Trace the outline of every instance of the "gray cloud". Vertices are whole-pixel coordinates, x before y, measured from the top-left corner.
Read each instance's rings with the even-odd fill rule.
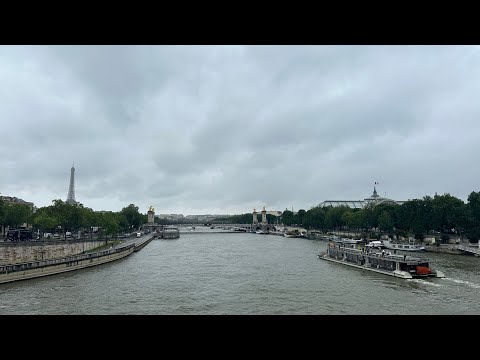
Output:
[[[54,198],[66,199],[72,160],[76,168],[76,199],[89,207],[117,211],[133,202],[144,212],[152,204],[158,213],[244,213],[265,205],[271,210],[310,208],[327,199],[361,199],[370,195],[374,181],[380,181],[379,192],[400,200],[447,192],[464,200],[471,191],[478,191],[475,155],[479,152],[480,108],[476,99],[480,89],[479,46],[2,46],[0,50],[0,153],[0,194],[20,197],[39,206],[49,205]]]

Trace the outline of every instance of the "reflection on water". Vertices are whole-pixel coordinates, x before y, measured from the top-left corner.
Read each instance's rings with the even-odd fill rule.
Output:
[[[318,259],[317,254],[325,248],[326,242],[305,239],[243,233],[205,234],[189,232],[174,240],[154,240],[139,252],[113,263],[53,276],[0,285],[0,314],[480,314],[480,257],[427,253],[433,267],[445,273],[445,278],[414,279],[406,280],[344,266]]]

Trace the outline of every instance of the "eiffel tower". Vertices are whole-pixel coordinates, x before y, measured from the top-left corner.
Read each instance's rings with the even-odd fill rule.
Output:
[[[75,205],[77,203],[75,199],[75,189],[74,172],[75,174],[74,162],[72,165],[70,179],[70,183],[68,192],[68,196],[66,202],[69,204]]]

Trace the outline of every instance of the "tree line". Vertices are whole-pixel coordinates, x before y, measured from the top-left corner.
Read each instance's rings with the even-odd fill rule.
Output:
[[[421,199],[415,199],[407,201],[401,205],[389,203],[371,204],[362,209],[352,209],[346,206],[331,207],[321,207],[317,205],[306,211],[302,209],[295,213],[287,209],[280,216],[279,222],[287,226],[297,225],[302,226],[310,230],[315,229],[324,231],[341,230],[360,232],[367,232],[374,229],[390,235],[409,236],[422,240],[428,232],[437,232],[445,242],[449,234],[458,234],[467,238],[472,241],[478,241],[480,237],[480,192],[471,192],[466,203],[448,193],[443,195],[425,196]],[[226,218],[217,219],[228,223],[251,224],[253,219],[251,212]],[[275,224],[277,220],[274,216],[267,215],[268,222]]]
[[[315,229],[324,231],[341,230],[360,232],[366,232],[376,229],[389,235],[414,236],[418,239],[422,239],[426,233],[434,231],[440,234],[443,240],[447,239],[449,234],[455,233],[465,237],[472,241],[478,241],[480,237],[480,192],[471,192],[466,202],[447,193],[443,195],[425,196],[421,199],[415,199],[407,201],[401,205],[383,203],[376,205],[370,204],[362,209],[352,209],[346,206],[326,207],[315,206],[308,210],[301,209],[296,213],[286,209],[279,218],[267,213],[267,221],[271,224],[281,223],[286,226],[299,225],[311,230]],[[94,227],[98,227],[107,235],[129,232],[147,222],[147,215],[139,212],[138,206],[131,204],[118,212],[106,211],[100,212],[84,206],[80,203],[72,205],[60,200],[53,200],[52,205],[36,209],[26,204],[12,204],[0,201],[0,225],[17,228],[25,223],[32,224],[35,231],[44,232],[88,231]],[[216,219],[214,223],[251,224],[253,220],[251,212]],[[261,214],[257,218],[261,223]],[[162,222],[155,218],[156,223]]]
[[[87,232],[91,232],[92,228],[98,228],[102,234],[112,235],[124,232],[130,232],[147,222],[147,215],[139,213],[139,208],[132,203],[118,212],[106,211],[95,211],[87,207],[80,203],[72,204],[57,199],[52,201],[52,205],[43,207],[37,209],[25,204],[6,203],[0,199],[0,225],[11,228],[18,228],[26,223],[32,225],[34,231],[56,233],[64,233],[68,231],[75,233],[79,231]]]

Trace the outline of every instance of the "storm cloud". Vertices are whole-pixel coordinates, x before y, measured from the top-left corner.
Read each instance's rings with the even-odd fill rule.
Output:
[[[309,209],[325,200],[360,200],[371,195],[374,182],[379,182],[378,192],[398,201],[447,193],[465,200],[470,192],[479,190],[480,171],[475,159],[480,150],[480,104],[477,100],[480,89],[480,47],[472,46],[218,46],[4,46],[0,47],[0,193],[33,202],[38,207],[50,205],[53,199],[67,199],[71,165],[75,162],[76,200],[95,210],[119,210],[133,202],[144,213],[152,204],[158,213],[207,214],[241,214],[266,206],[267,210]]]

